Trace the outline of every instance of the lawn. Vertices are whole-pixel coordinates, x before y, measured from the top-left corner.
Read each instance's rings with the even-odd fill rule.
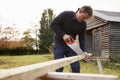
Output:
[[[44,62],[50,60],[54,59],[53,58],[53,55],[51,54],[46,54],[42,55],[29,55],[15,56],[0,56],[0,69],[5,69],[12,68],[20,66],[27,65],[31,64]],[[81,61],[81,73],[88,73],[97,74],[98,72],[96,61],[95,63],[94,61],[92,65],[87,63],[83,61]],[[120,68],[116,68],[115,66],[111,65],[107,65],[106,67],[105,63],[106,64],[105,62],[103,65],[103,70],[104,74],[115,75],[119,77],[119,79],[117,80],[120,80]],[[70,66],[66,66],[64,70],[64,72],[69,72],[70,70]],[[112,69],[111,67],[109,68],[108,66],[112,66]]]

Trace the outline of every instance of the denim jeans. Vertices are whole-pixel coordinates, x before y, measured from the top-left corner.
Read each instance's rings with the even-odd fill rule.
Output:
[[[57,59],[64,58],[64,56],[69,57],[78,55],[74,52],[74,51],[67,46],[56,46],[54,49],[54,59]],[[80,73],[80,62],[78,61],[75,62],[70,64],[71,68],[73,73]],[[56,72],[62,72],[64,68],[65,67],[62,67],[58,69],[57,68]]]

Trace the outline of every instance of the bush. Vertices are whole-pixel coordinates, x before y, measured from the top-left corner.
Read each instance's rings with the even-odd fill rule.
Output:
[[[117,66],[116,63],[104,61],[103,63],[102,61],[102,64],[103,68],[107,68],[115,70],[118,69],[119,71],[120,67],[120,66],[119,62]]]
[[[1,48],[0,51],[0,55],[22,55],[33,54],[37,54],[38,52],[38,50],[29,49],[25,47],[19,47],[15,48],[11,48],[13,49],[5,48]]]
[[[110,57],[110,61],[109,62],[107,61],[102,62],[102,64],[104,68],[115,69],[120,69],[120,58],[118,56],[112,55]]]

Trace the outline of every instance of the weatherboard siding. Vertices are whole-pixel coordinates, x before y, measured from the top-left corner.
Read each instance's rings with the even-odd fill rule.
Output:
[[[110,24],[110,52],[112,55],[113,56],[114,55],[116,57],[120,57],[120,23],[118,22],[109,22]]]

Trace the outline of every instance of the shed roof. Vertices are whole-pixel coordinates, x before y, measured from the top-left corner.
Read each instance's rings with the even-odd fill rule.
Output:
[[[107,21],[111,21],[120,22],[120,12],[116,12],[106,11],[98,10],[94,10],[93,12],[95,16],[99,17],[106,20]]]

